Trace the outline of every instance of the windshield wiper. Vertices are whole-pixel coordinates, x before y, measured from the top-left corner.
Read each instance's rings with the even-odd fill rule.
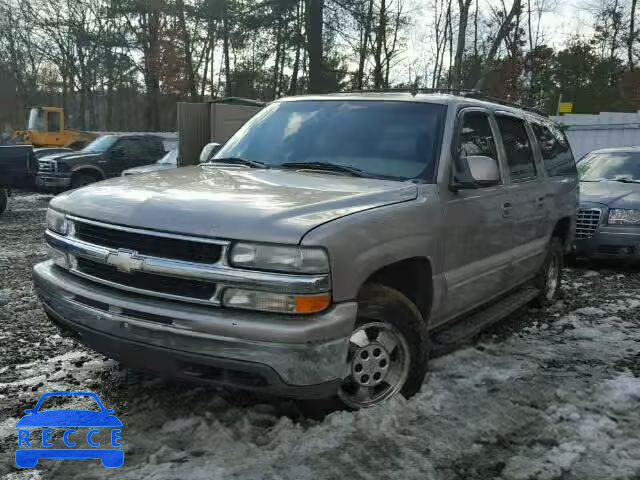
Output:
[[[327,162],[288,162],[278,165],[287,168],[297,168],[315,170],[323,170],[343,173],[347,173],[353,176],[362,177],[370,177],[360,169]]]
[[[623,183],[640,183],[640,180],[637,180],[629,178],[616,178],[611,180]]]
[[[264,169],[269,167],[265,163],[253,160],[250,160],[239,157],[226,157],[222,158],[216,158],[212,159],[204,164],[213,164],[217,163],[224,164],[238,165],[247,166],[253,168],[260,168]]]

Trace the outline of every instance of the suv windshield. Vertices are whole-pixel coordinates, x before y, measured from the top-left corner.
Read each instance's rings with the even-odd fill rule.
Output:
[[[419,177],[431,182],[440,146],[446,106],[421,102],[408,102],[353,100],[302,100],[304,101],[277,102],[264,109],[243,126],[216,155],[214,159],[239,158],[277,168],[287,163],[300,169],[305,164],[332,164],[363,172],[367,176],[405,180]]]
[[[578,168],[581,181],[594,181],[607,180],[636,182],[640,182],[640,152],[604,152],[602,153],[593,153],[588,155],[578,163]]]
[[[113,135],[107,135],[100,137],[88,144],[85,148],[80,151],[89,153],[102,153],[106,151],[117,141],[118,137]]]

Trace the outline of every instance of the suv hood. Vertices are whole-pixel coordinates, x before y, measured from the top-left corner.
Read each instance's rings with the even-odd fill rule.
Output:
[[[640,184],[634,183],[625,183],[613,181],[601,181],[597,182],[580,182],[580,198],[581,202],[599,203],[614,208],[640,208]]]
[[[114,224],[177,233],[221,238],[281,243],[298,243],[306,232],[319,225],[356,212],[417,198],[417,187],[414,183],[361,178],[321,173],[204,166],[196,166],[138,176],[128,176],[101,182],[57,196],[51,202],[52,207],[70,214]]]

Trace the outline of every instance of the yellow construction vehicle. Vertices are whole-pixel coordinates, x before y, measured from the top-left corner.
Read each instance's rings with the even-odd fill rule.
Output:
[[[64,120],[64,109],[56,107],[33,107],[30,111],[27,130],[14,132],[13,139],[16,143],[22,143],[31,144],[35,147],[67,147],[77,149],[82,148],[99,135],[93,133],[69,129],[65,129]]]

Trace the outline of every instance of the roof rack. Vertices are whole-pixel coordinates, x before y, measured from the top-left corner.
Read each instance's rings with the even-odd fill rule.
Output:
[[[405,92],[414,95],[421,93],[430,94],[438,93],[447,94],[500,104],[506,106],[517,108],[546,117],[549,115],[541,110],[532,107],[528,107],[515,102],[494,97],[474,89],[444,88],[423,88],[401,87],[393,87],[391,88],[356,90],[350,90],[344,93],[384,93]]]

